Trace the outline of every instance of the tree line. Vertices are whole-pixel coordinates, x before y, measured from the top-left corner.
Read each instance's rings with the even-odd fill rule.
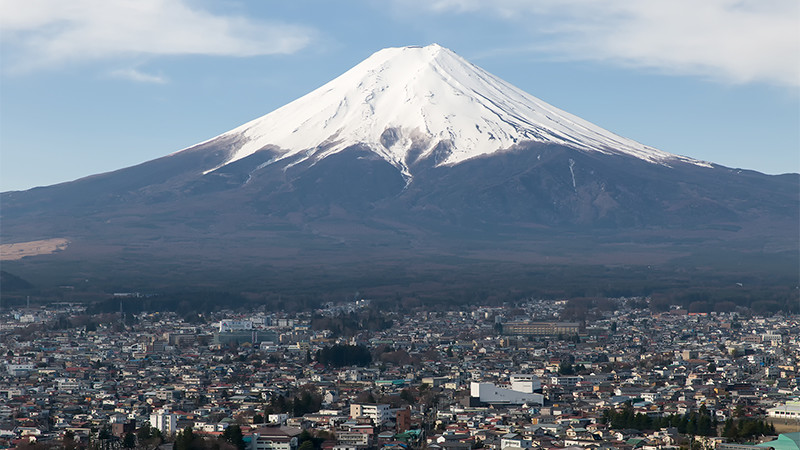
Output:
[[[607,424],[613,429],[623,429],[652,430],[671,427],[677,428],[679,433],[706,436],[717,436],[717,420],[704,405],[697,411],[692,411],[686,414],[671,414],[667,416],[655,417],[642,413],[636,413],[629,402],[620,410],[612,409],[606,409],[603,413],[601,421]]]
[[[265,414],[291,413],[295,417],[300,417],[309,413],[314,413],[320,410],[322,403],[322,398],[317,394],[305,390],[298,395],[300,396],[295,396],[291,399],[288,399],[282,395],[273,396],[268,404],[265,408]]]
[[[365,347],[360,345],[355,345],[337,344],[332,346],[326,346],[316,352],[316,361],[330,367],[361,366],[368,366],[372,361],[372,357],[369,350]]]
[[[757,436],[777,435],[774,425],[770,424],[763,420],[757,419],[750,419],[744,418],[737,420],[728,417],[724,425],[722,435],[736,441],[744,441]]]
[[[237,425],[229,425],[218,439],[209,438],[200,436],[194,433],[191,427],[187,427],[176,434],[174,445],[174,450],[245,450],[246,446],[240,427]]]

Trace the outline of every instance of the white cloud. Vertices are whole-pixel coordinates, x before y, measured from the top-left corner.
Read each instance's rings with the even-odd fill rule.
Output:
[[[110,75],[115,78],[123,79],[141,83],[164,84],[168,83],[168,79],[162,75],[149,74],[134,68],[129,68],[127,69],[119,69],[110,72]]]
[[[0,0],[0,36],[13,69],[26,70],[69,63],[136,56],[189,55],[249,56],[292,53],[306,46],[313,36],[313,31],[308,28],[276,22],[255,21],[247,17],[215,14],[193,6],[188,0]]]
[[[491,14],[530,34],[531,47],[537,51],[570,59],[611,61],[619,64],[657,69],[676,74],[698,75],[732,83],[764,82],[795,87],[800,85],[800,2],[793,0],[477,0],[394,0],[405,9],[426,10],[433,13]]]

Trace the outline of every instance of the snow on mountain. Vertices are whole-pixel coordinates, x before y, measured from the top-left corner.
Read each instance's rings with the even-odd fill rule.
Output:
[[[478,156],[509,148],[527,141],[559,144],[586,151],[627,154],[650,162],[667,165],[678,160],[708,167],[707,163],[667,153],[620,136],[552,106],[472,64],[448,49],[435,44],[423,47],[413,46],[380,50],[340,76],[308,94],[274,111],[211,140],[225,138],[233,143],[229,157],[222,165],[206,172],[210,172],[266,148],[276,151],[280,155],[271,162],[297,156],[297,162],[310,158],[317,160],[356,144],[363,144],[409,176],[409,167],[416,160],[434,155],[436,164],[452,165]]]

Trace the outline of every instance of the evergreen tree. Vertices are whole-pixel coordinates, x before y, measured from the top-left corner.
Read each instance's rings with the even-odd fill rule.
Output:
[[[723,430],[723,437],[730,438],[732,438],[731,439],[736,437],[736,428],[733,419],[729,417],[726,421]]]
[[[409,389],[403,389],[400,394],[400,398],[407,402],[411,404],[415,403],[415,399],[413,395]]]
[[[774,426],[763,420],[757,420],[744,418],[739,420],[729,419],[726,422],[723,431],[723,436],[738,441],[747,441],[759,436],[772,435],[776,434]]]
[[[183,431],[178,433],[175,441],[174,446],[175,450],[191,450],[193,442],[196,439],[194,435],[191,427],[186,427]]]
[[[298,445],[299,445],[307,441],[312,441],[313,444],[313,438],[311,434],[308,430],[304,429],[298,436]]]
[[[137,432],[137,437],[140,442],[144,442],[152,437],[152,429],[150,425],[146,424],[140,428]]]
[[[632,429],[633,428],[640,430],[650,429],[652,422],[649,417],[645,414],[638,413],[634,416]]]
[[[323,364],[334,367],[341,367],[354,365],[359,366],[367,366],[373,361],[370,352],[366,347],[359,345],[345,345],[337,344],[328,348],[327,346],[318,351],[316,357],[317,361]]]
[[[235,446],[239,450],[245,450],[246,446],[241,429],[238,425],[232,425],[227,427],[223,433],[221,439]]]
[[[692,413],[692,414],[687,421],[686,429],[686,433],[690,435],[696,435],[698,430],[697,429],[697,422],[696,417],[694,413]]]
[[[683,434],[687,433],[688,423],[688,415],[684,414],[680,418],[677,426],[678,432]]]
[[[122,445],[124,448],[135,448],[136,446],[136,436],[132,433],[126,433],[124,436],[123,440]]]
[[[111,435],[110,428],[108,424],[105,424],[101,429],[98,434],[98,439],[103,440],[105,440],[110,439]]]

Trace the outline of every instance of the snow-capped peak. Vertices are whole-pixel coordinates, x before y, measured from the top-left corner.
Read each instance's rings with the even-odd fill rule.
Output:
[[[472,64],[448,49],[433,43],[425,47],[413,46],[380,50],[340,76],[308,94],[266,115],[219,136],[237,142],[224,165],[239,160],[267,147],[282,153],[279,159],[295,156],[320,159],[356,144],[363,144],[410,176],[408,166],[418,159],[428,157],[442,143],[447,150],[436,154],[436,164],[455,164],[474,157],[509,148],[526,141],[560,144],[583,150],[627,154],[655,163],[667,164],[671,161],[679,160],[706,165],[701,162],[663,152],[615,134],[552,106]]]

